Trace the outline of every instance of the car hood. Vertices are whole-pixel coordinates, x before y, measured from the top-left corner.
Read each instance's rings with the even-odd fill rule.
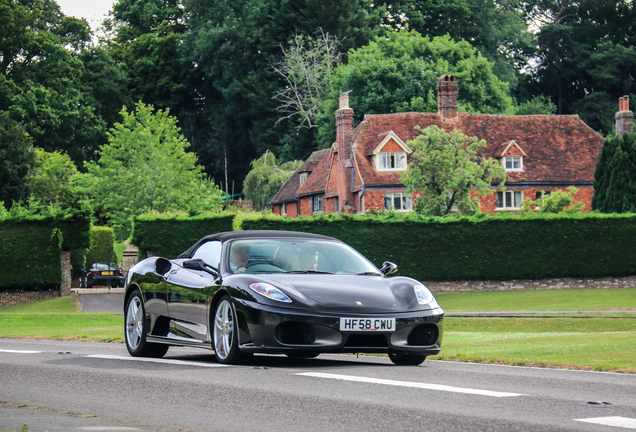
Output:
[[[269,275],[264,279],[284,290],[295,290],[322,306],[330,308],[373,307],[392,307],[396,305],[396,299],[391,289],[382,277],[366,275],[333,275],[311,274],[298,274],[294,275]]]

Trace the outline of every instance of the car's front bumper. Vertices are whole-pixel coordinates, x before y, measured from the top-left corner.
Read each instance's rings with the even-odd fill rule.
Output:
[[[239,324],[239,344],[241,351],[259,353],[290,353],[294,352],[313,353],[387,353],[392,352],[431,355],[439,354],[443,336],[443,310],[439,308],[411,312],[362,314],[350,312],[321,312],[288,309],[280,307],[268,306],[238,299],[235,303]],[[396,331],[340,331],[340,317],[377,318],[396,318]]]

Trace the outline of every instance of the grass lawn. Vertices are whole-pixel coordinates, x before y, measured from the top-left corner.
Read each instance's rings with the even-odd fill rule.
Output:
[[[431,359],[548,367],[571,368],[576,369],[636,373],[636,319],[622,318],[615,319],[607,318],[468,318],[450,317],[445,320],[445,331],[441,354]]]
[[[123,341],[123,316],[110,313],[79,313],[80,306],[75,295],[47,300],[42,300],[15,306],[0,307],[0,338],[27,338],[69,340],[113,341]]]
[[[589,310],[636,309],[636,288],[618,288],[616,289],[576,289],[516,291],[438,293],[434,293],[442,308],[447,312],[461,311],[465,312],[486,311],[518,311],[522,310],[539,311],[568,311]]]
[[[591,318],[577,318],[562,315],[551,318],[494,318],[446,317],[442,354],[431,359],[579,369],[636,373],[636,315],[624,313],[621,318],[609,318],[600,314],[591,314]],[[123,342],[123,316],[109,313],[80,313],[76,297],[72,296],[0,308],[0,338],[28,338],[106,341]],[[563,290],[466,293],[440,293],[435,296],[446,311],[507,311],[522,310],[551,311],[574,310],[636,309],[636,289],[609,289],[605,290]]]

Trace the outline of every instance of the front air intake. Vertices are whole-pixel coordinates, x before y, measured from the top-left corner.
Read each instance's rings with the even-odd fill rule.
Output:
[[[277,339],[281,344],[292,345],[311,345],[315,343],[316,337],[310,325],[304,323],[292,322],[284,322],[277,326],[275,334]]]
[[[426,324],[421,324],[417,326],[412,330],[407,339],[408,345],[419,346],[429,346],[434,345],[437,341],[439,337],[439,328],[434,324],[428,323]]]

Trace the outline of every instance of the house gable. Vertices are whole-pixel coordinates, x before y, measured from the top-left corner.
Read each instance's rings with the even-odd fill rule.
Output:
[[[375,170],[379,172],[404,171],[407,169],[407,157],[412,151],[399,137],[393,130],[382,135],[380,141],[371,154]]]

